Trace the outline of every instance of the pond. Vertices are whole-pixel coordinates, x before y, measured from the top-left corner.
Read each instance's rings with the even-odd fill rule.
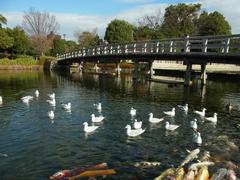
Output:
[[[117,171],[116,176],[110,176],[106,179],[152,179],[160,174],[164,170],[172,166],[177,167],[187,155],[186,149],[193,150],[198,146],[192,142],[192,131],[189,126],[189,122],[194,118],[198,118],[198,130],[201,134],[203,141],[200,152],[207,150],[214,154],[220,149],[219,138],[226,137],[236,145],[240,145],[240,81],[225,79],[207,81],[207,87],[201,87],[197,81],[189,89],[181,85],[173,85],[151,82],[145,82],[135,83],[130,76],[123,75],[119,77],[107,75],[81,74],[77,73],[72,75],[40,72],[0,72],[0,94],[3,98],[3,103],[0,107],[0,154],[0,179],[6,180],[11,179],[49,179],[49,176],[60,170],[106,162],[109,166]],[[147,130],[143,134],[135,138],[129,138],[126,133],[125,125],[134,123],[129,113],[131,106],[137,110],[136,119],[143,122],[143,127]],[[97,130],[90,134],[84,133],[82,124],[86,121],[90,123],[90,117],[92,113],[97,115],[102,114],[105,118]],[[218,121],[216,125],[206,121],[192,112],[196,110],[201,110],[204,106],[207,110],[205,116],[212,116],[215,111],[218,115]],[[158,167],[146,169],[134,167],[134,163],[143,161],[156,161],[162,164]],[[41,94],[30,101],[28,105],[21,101],[21,97],[28,95],[33,95],[37,88]],[[157,124],[150,124],[147,117],[151,111],[155,117],[164,117],[164,121]],[[173,132],[165,131],[165,120],[181,126]],[[51,107],[46,101],[49,94],[54,92],[56,96],[56,107]],[[176,107],[176,116],[172,118],[164,115],[163,111],[169,111],[172,107]],[[66,112],[62,107],[61,103],[71,102],[72,106],[71,112]],[[187,115],[176,106],[185,104],[189,104],[189,111]],[[229,159],[235,163],[240,163],[240,157],[239,152]],[[102,111],[98,112],[92,104],[102,102]],[[230,101],[235,108],[230,113],[225,107]],[[55,111],[55,118],[50,120],[47,113],[51,110]]]

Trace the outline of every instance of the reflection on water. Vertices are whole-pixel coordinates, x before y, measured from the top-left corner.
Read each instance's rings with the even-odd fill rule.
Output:
[[[228,151],[219,149],[217,138],[226,135],[230,141],[240,145],[239,125],[240,121],[240,83],[232,81],[216,82],[209,80],[207,86],[201,88],[197,83],[188,89],[180,85],[173,85],[150,82],[134,83],[131,76],[115,76],[84,74],[61,75],[50,72],[46,74],[35,72],[18,72],[0,73],[0,94],[3,98],[3,104],[0,108],[0,153],[9,155],[6,157],[0,156],[0,179],[46,179],[60,169],[69,169],[79,166],[96,164],[100,162],[108,162],[111,168],[117,169],[118,174],[112,179],[151,179],[170,166],[178,166],[186,155],[186,149],[192,149],[196,147],[192,142],[192,132],[189,127],[189,122],[194,118],[198,118],[198,126],[203,139],[201,150],[209,150],[213,153]],[[125,124],[134,124],[129,113],[131,106],[138,110],[136,119],[143,122],[143,127],[147,129],[144,134],[136,138],[127,138]],[[86,135],[83,130],[83,122],[90,122],[90,116],[93,112],[97,116],[101,114],[106,117],[95,132]],[[213,112],[218,112],[218,123],[214,125],[195,115],[192,110],[201,110],[204,106],[207,110],[207,116],[212,116]],[[141,161],[159,161],[162,165],[153,169],[145,170],[133,167],[134,163]],[[172,118],[164,116],[163,111],[167,111],[176,106],[189,103],[189,111],[188,115],[176,107],[176,116]],[[40,93],[39,97],[30,102],[28,107],[19,98],[28,95],[33,95],[37,88]],[[56,105],[55,109],[47,104],[47,93],[56,93]],[[164,117],[164,121],[157,124],[150,124],[148,120],[150,111],[157,117]],[[165,131],[165,121],[181,125],[176,131],[172,132]],[[64,111],[60,103],[72,102],[71,113]],[[230,101],[236,108],[230,113],[224,108]],[[92,104],[102,102],[102,111],[98,112]],[[54,120],[50,120],[47,114],[49,110],[54,110],[55,116]],[[238,152],[231,160],[240,164],[240,156]]]

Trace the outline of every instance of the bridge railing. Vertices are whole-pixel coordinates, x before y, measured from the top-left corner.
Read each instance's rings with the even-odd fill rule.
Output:
[[[185,53],[208,54],[240,54],[240,34],[235,35],[223,36],[203,36],[193,37],[177,38],[157,40],[151,41],[133,42],[122,44],[110,44],[97,46],[95,47],[83,48],[76,51],[63,54],[57,56],[57,59],[60,60],[75,58],[97,56],[115,55],[134,54],[146,54],[181,53]]]

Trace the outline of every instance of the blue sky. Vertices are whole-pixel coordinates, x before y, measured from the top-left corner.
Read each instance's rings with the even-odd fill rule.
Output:
[[[7,18],[9,27],[13,27],[17,25],[21,25],[23,12],[27,12],[30,7],[40,11],[49,12],[55,15],[60,25],[59,34],[66,34],[68,39],[74,39],[74,32],[77,31],[93,30],[95,27],[102,38],[104,35],[105,29],[108,23],[115,18],[127,20],[131,23],[136,23],[137,19],[147,14],[154,14],[159,8],[164,14],[164,9],[171,4],[184,3],[202,3],[202,9],[206,10],[210,12],[216,10],[222,13],[230,23],[232,27],[233,33],[240,33],[240,26],[238,18],[240,15],[240,5],[239,0],[175,0],[0,0],[0,13],[2,14]]]

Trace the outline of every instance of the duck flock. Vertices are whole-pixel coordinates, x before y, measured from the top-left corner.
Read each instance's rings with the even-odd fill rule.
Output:
[[[127,136],[131,137],[135,137],[139,136],[145,132],[146,130],[147,129],[142,127],[142,121],[139,121],[135,118],[137,114],[137,110],[132,107],[130,109],[129,115],[130,114],[133,120],[132,124],[126,124],[125,129],[126,127],[126,132]],[[99,128],[99,126],[94,123],[99,123],[103,121],[105,117],[101,115],[97,116],[95,114],[91,114],[91,124],[90,126],[90,122],[84,122],[83,125],[83,131],[86,133],[90,133],[95,131],[95,130]],[[189,124],[189,129],[190,127],[193,131],[193,142],[198,144],[199,145],[203,144],[202,143],[201,133],[198,130],[197,119],[193,119]],[[217,112],[213,113],[213,117],[205,117],[206,108],[203,108],[201,112],[196,110],[192,112],[194,113],[207,121],[209,121],[215,124],[217,123]],[[184,104],[186,105],[179,105],[175,108],[174,106],[171,110],[172,111],[163,111],[164,114],[169,117],[175,117],[176,112],[175,114],[176,108],[177,108],[187,114],[189,110],[188,105],[189,104]],[[165,117],[154,117],[153,113],[150,112],[148,121],[152,124],[162,123],[164,121]],[[165,121],[165,127],[166,131],[174,131],[181,127],[177,124],[171,124],[167,121]],[[56,106],[55,92],[51,94],[48,94],[48,98],[50,98],[45,101],[51,106]],[[29,104],[30,101],[34,99],[34,96],[29,95],[21,98],[22,102],[28,104]],[[64,110],[68,112],[71,112],[71,102],[67,102],[66,104],[62,103],[61,105]],[[103,111],[102,110],[102,104],[100,103],[96,103],[98,104],[93,104],[94,108],[99,112]],[[47,114],[50,120],[53,120],[55,117],[54,110],[50,110]],[[37,89],[35,92],[35,97],[38,98],[40,93]],[[3,99],[0,95],[0,104],[4,103],[3,102]]]

